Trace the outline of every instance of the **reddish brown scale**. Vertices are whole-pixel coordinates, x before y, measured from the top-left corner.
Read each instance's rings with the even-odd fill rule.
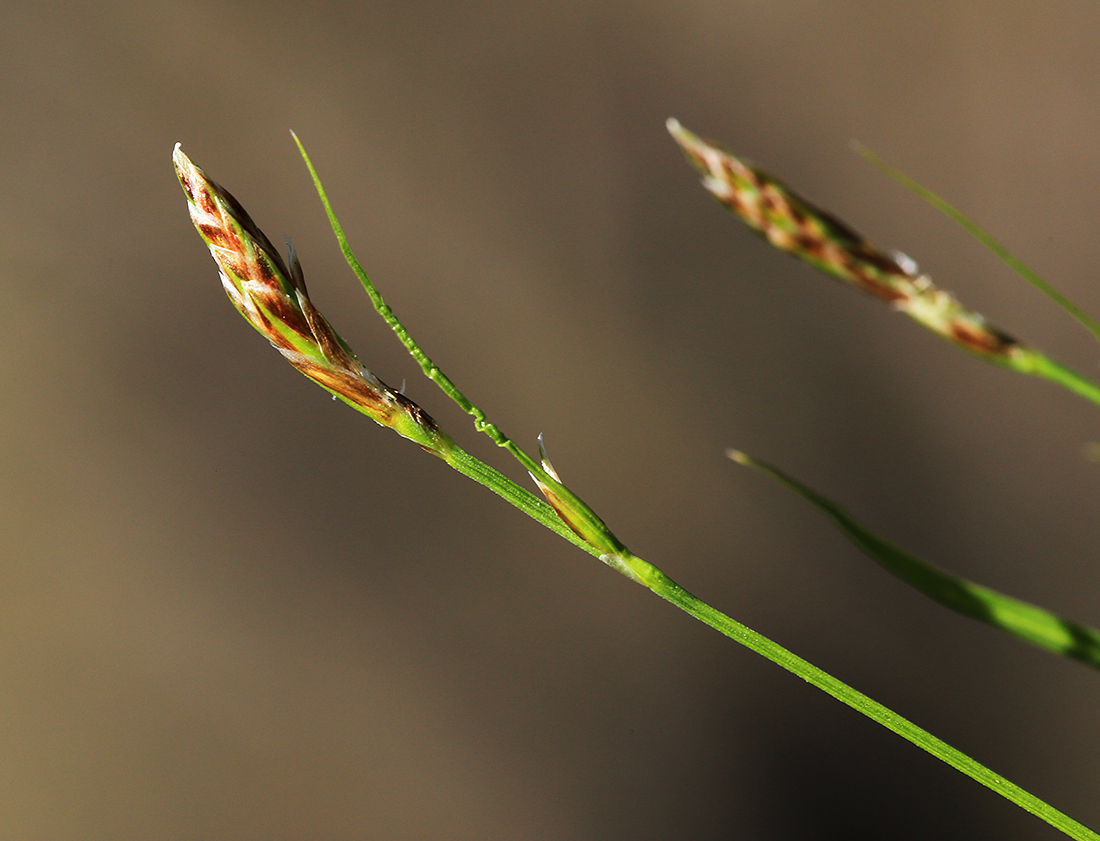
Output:
[[[803,208],[798,205],[790,205],[789,212],[794,223],[801,228],[807,226],[808,217]]]
[[[791,213],[791,223],[808,239],[818,242],[823,242],[827,239],[821,225],[814,224],[814,219],[810,215],[806,215]]]
[[[281,324],[308,341],[312,336],[308,326],[297,311],[281,296],[270,294],[267,289],[261,293],[253,292],[250,296],[259,306],[248,316],[274,346],[298,353],[293,343],[276,325]]]
[[[335,342],[327,331],[313,330],[311,325],[310,333],[317,343],[323,356],[331,363],[350,370],[355,370],[356,364],[336,341]]]
[[[396,393],[395,398],[404,411],[417,422],[420,426],[429,428],[433,431],[439,433],[440,429],[436,421],[415,403],[400,393]]]
[[[983,355],[996,356],[1006,356],[1018,343],[1015,339],[999,331],[973,327],[964,323],[954,323],[950,329],[950,336],[960,344]]]
[[[794,237],[795,244],[799,250],[816,258],[821,259],[824,253],[824,242],[812,233],[802,228]]]
[[[792,217],[791,208],[791,204],[774,183],[763,183],[760,187],[759,191],[765,206],[776,214],[788,218]]]
[[[859,265],[855,264],[849,269],[856,278],[860,288],[864,291],[888,303],[895,304],[908,300],[912,297],[903,291],[862,270]]]
[[[309,300],[300,301],[301,307],[300,316],[305,322],[306,331],[304,335],[311,336],[317,344],[323,356],[333,364],[352,371],[357,370],[359,364],[337,340],[331,327]]]
[[[189,174],[186,174],[177,169],[180,181],[189,202],[196,203],[194,186]]]
[[[841,276],[862,291],[888,303],[896,303],[909,297],[906,293],[885,282],[881,278],[867,270],[867,261],[830,241],[826,240],[824,244],[825,252],[821,260],[837,267]]]
[[[289,350],[293,350],[291,343],[280,335],[275,329],[271,319],[261,310],[247,313],[247,316],[254,326],[262,332],[272,345],[278,349],[283,348]]]
[[[281,286],[280,278],[266,254],[261,253],[256,256],[254,264],[259,269],[259,276],[252,278],[268,285]]]
[[[264,305],[272,312],[274,319],[288,327],[297,334],[307,340],[312,339],[313,334],[308,323],[297,310],[287,304],[286,300],[276,297],[270,302],[264,300]]]
[[[768,189],[768,185],[765,185],[757,191],[763,206],[767,211],[782,214],[784,209],[776,194],[772,190]]]
[[[807,234],[808,238],[803,254],[796,255],[803,259],[815,260],[823,267],[846,282],[855,282],[856,280],[851,269],[851,262],[849,256],[830,242]]]
[[[355,404],[364,408],[379,422],[383,422],[391,414],[385,402],[376,391],[367,387],[362,381],[352,377],[346,373],[312,364],[301,364],[297,366],[300,371],[311,379]]]
[[[228,274],[233,278],[241,279],[247,277],[247,266],[236,252],[231,253],[227,250],[221,250],[214,256],[217,263]],[[222,248],[228,248],[223,245]]]
[[[570,509],[565,506],[545,487],[540,484],[539,486],[548,502],[558,515],[561,520],[579,537],[586,542],[588,542],[588,537],[572,524],[569,519]]]
[[[220,225],[215,225],[202,223],[198,225],[199,232],[208,242],[211,245],[229,249],[235,251],[239,249],[240,243],[238,238]]]
[[[866,263],[870,263],[885,274],[910,278],[909,274],[903,270],[896,260],[874,247],[864,240],[860,242],[852,248],[853,253]]]
[[[220,209],[211,193],[205,189],[201,189],[196,193],[193,189],[191,194],[193,203],[196,205],[197,209],[207,214],[218,217],[221,216]]]
[[[364,409],[378,422],[384,425],[392,425],[397,412],[393,406],[382,398],[379,392],[357,379],[347,377],[346,379],[338,380],[336,386],[328,386],[348,399],[355,405]]]

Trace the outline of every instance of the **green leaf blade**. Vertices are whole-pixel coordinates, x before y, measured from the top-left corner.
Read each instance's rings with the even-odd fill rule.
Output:
[[[882,567],[924,594],[948,608],[1011,634],[1036,646],[1100,670],[1100,630],[1074,622],[1045,609],[951,574],[910,554],[864,527],[838,505],[777,468],[738,451],[730,451],[729,455],[733,460],[762,472],[794,492],[827,516],[862,550]]]

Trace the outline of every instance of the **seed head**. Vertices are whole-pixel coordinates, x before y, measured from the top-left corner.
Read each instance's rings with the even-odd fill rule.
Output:
[[[236,309],[299,371],[379,424],[389,427],[439,456],[452,444],[431,417],[410,400],[387,385],[360,363],[356,356],[309,299],[300,263],[291,246],[286,262],[237,200],[227,191],[214,182],[183,153],[178,143],[172,153],[176,173],[186,196],[191,219],[216,262],[225,291]]]
[[[859,289],[891,304],[924,326],[977,355],[1006,365],[1012,357],[1030,352],[1009,335],[986,323],[981,315],[963,307],[951,294],[935,286],[927,275],[920,274],[915,262],[899,253],[888,253],[873,245],[846,224],[807,201],[778,180],[715,143],[703,139],[681,126],[674,118],[666,125],[691,164],[703,174],[703,185],[723,205],[768,242]]]

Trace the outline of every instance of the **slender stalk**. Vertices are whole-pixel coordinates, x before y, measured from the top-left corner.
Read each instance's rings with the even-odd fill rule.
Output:
[[[562,525],[549,506],[493,469],[467,454],[452,466],[489,488],[525,513],[693,617],[814,686],[922,749],[1073,838],[1083,841],[1100,841],[1100,835],[899,714],[696,597],[656,567],[625,550],[621,557],[604,555]]]
[[[657,594],[714,628],[870,718],[1075,839],[1100,839],[1100,835],[906,719],[770,640],[714,609],[670,580],[666,579],[653,589]]]
[[[1059,385],[1096,405],[1100,405],[1100,385],[1088,379],[1044,355],[1037,353],[1029,360],[1030,368],[1027,372],[1046,379]]]
[[[548,505],[492,468],[456,448],[461,455],[451,466],[482,484],[536,520],[698,620],[790,672],[917,746],[1073,838],[1100,841],[1100,835],[897,713],[696,597],[656,567],[626,551],[621,559],[603,555],[567,528]]]
[[[656,567],[626,551],[621,559],[603,555],[567,528],[548,505],[492,468],[456,448],[461,455],[451,465],[582,549],[595,556],[693,617],[818,688],[1060,830],[1072,838],[1100,841],[1100,835],[897,713],[696,597]]]

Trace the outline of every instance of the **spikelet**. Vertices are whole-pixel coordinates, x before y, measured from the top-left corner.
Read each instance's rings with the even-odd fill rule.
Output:
[[[936,287],[926,275],[920,274],[914,262],[903,255],[881,251],[841,221],[802,198],[779,181],[716,144],[702,139],[684,128],[673,118],[666,125],[691,164],[704,175],[703,185],[724,206],[775,247],[792,254],[852,286],[891,304],[924,326],[969,351],[992,361],[1026,370],[1032,363],[1033,351],[1000,330],[988,325],[982,316],[963,307],[951,294]]]
[[[188,202],[191,219],[216,262],[225,291],[236,309],[299,371],[353,407],[437,455],[443,455],[452,444],[430,416],[408,398],[388,386],[360,363],[353,352],[310,301],[299,261],[291,247],[286,262],[240,204],[230,193],[214,182],[183,153],[178,143],[173,152],[174,167]]]

